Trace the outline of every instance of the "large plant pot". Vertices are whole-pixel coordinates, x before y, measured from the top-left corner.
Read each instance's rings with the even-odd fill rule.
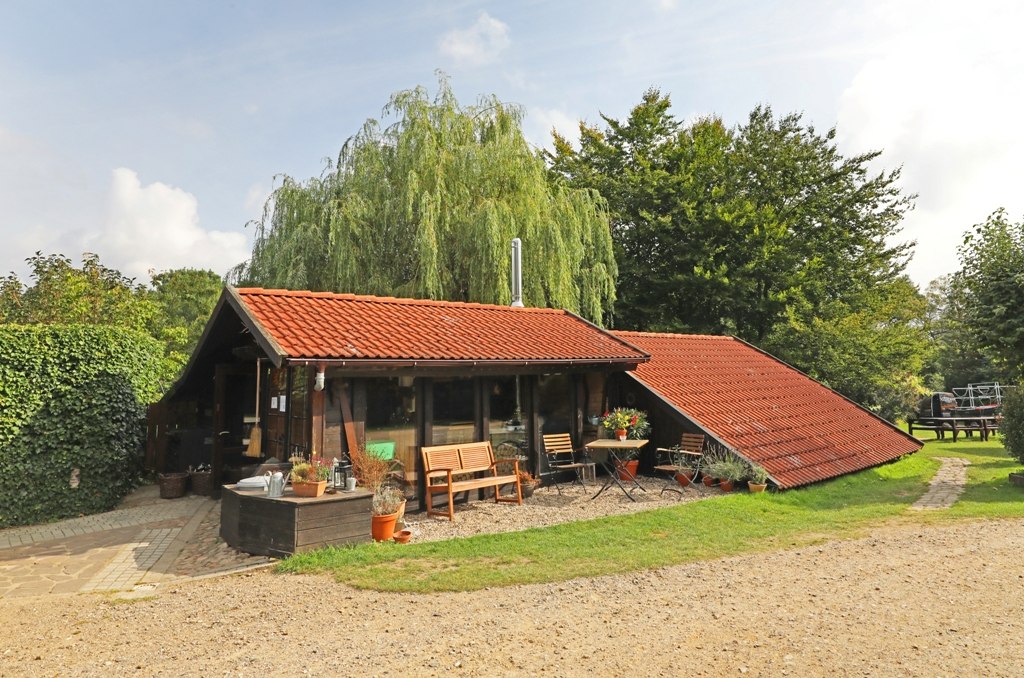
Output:
[[[702,479],[703,484],[707,487],[712,487],[718,484],[718,480],[708,475],[704,475]]]
[[[759,484],[748,481],[748,489],[750,493],[756,493],[763,492],[767,489],[767,484]]]
[[[734,487],[734,481],[726,479],[722,479],[719,484],[719,488],[724,492],[729,492],[733,491]]]
[[[327,484],[327,480],[316,482],[293,482],[292,486],[295,496],[304,497],[318,497],[324,494]]]
[[[686,469],[676,473],[675,478],[679,484],[683,487],[687,486],[693,482],[694,472],[690,469]]]
[[[632,480],[631,476],[635,478],[638,472],[639,460],[627,460],[629,461],[615,463],[618,471],[619,480]]]
[[[396,523],[398,516],[398,512],[385,515],[371,515],[371,535],[376,542],[388,541],[394,537]]]
[[[185,472],[176,472],[174,473],[166,473],[158,475],[159,492],[161,498],[168,499],[179,498],[185,495],[189,477],[189,473]]]
[[[527,498],[532,496],[538,484],[532,483],[520,483],[520,486],[522,497]]]

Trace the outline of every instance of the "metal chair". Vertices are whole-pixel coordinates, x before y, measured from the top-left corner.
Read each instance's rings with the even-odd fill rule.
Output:
[[[705,438],[704,433],[684,433],[678,446],[670,448],[657,448],[656,452],[662,460],[654,466],[654,470],[668,474],[668,479],[660,494],[666,491],[673,491],[684,495],[684,489],[675,478],[677,474],[683,473],[684,469],[690,469],[693,473],[690,484],[700,493],[700,486],[694,482],[700,471],[700,467],[703,460],[703,449]]]
[[[576,460],[574,447],[569,432],[559,434],[547,434],[542,436],[544,449],[550,470],[553,471],[552,477],[559,496],[561,491],[558,481],[558,473],[565,470],[574,470],[576,476],[573,482],[578,482],[586,490],[583,470],[593,466],[592,462],[584,462]]]

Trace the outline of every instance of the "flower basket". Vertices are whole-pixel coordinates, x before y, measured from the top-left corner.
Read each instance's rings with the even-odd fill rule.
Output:
[[[209,496],[213,494],[213,483],[211,471],[204,471],[196,472],[194,471],[190,473],[191,486],[193,494],[204,496]]]
[[[315,482],[292,482],[292,486],[295,496],[304,497],[318,497],[324,494],[327,484],[327,480]]]
[[[180,498],[186,494],[186,485],[189,478],[189,473],[185,472],[176,472],[174,473],[158,474],[158,480],[160,497],[166,499]]]

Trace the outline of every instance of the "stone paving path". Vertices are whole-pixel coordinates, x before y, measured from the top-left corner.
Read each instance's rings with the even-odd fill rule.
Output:
[[[911,510],[932,510],[948,508],[954,504],[966,486],[967,478],[967,466],[971,464],[968,460],[960,458],[936,457],[943,464],[932,480],[928,491],[916,502],[911,506]]]
[[[219,502],[205,497],[189,496],[172,500],[159,499],[157,486],[144,486],[128,497],[119,510],[42,525],[0,530],[0,599],[83,592],[145,591],[165,582],[240,570],[269,563],[270,559],[256,557],[234,551],[219,538]]]

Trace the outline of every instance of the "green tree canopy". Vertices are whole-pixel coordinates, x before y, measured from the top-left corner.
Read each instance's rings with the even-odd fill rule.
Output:
[[[548,184],[544,162],[522,137],[520,109],[491,97],[481,98],[475,106],[461,106],[443,77],[433,100],[422,87],[394,94],[383,113],[398,120],[387,127],[372,118],[344,145],[336,163],[329,163],[321,176],[302,183],[285,176],[257,225],[252,258],[232,273],[239,283],[274,287],[340,291],[508,304],[510,299],[510,241],[517,236],[523,240],[525,304],[565,308],[600,323],[613,309],[616,269],[605,202],[593,189]]]
[[[932,357],[933,345],[929,340],[924,320],[927,306],[926,300],[907,277],[900,278],[822,305],[812,312],[808,303],[793,305],[788,312],[786,322],[777,324],[763,344],[764,348],[854,401],[889,420],[895,420],[908,414],[918,399],[927,390],[919,377]]]
[[[988,347],[979,342],[972,328],[974,322],[969,313],[970,305],[961,277],[956,275],[944,275],[929,284],[926,294],[928,304],[927,321],[928,334],[935,348],[935,363],[932,370],[939,377],[933,388],[949,392],[956,387],[962,387],[968,384],[996,381],[1006,381],[1011,377],[1006,372],[1006,364]]]
[[[871,175],[867,166],[879,156],[877,151],[846,158],[836,150],[834,129],[820,135],[797,114],[775,117],[769,107],[756,107],[745,124],[730,130],[713,116],[684,125],[671,115],[669,97],[652,88],[623,122],[603,115],[604,129],[582,123],[579,151],[556,133],[553,152],[546,154],[553,174],[569,185],[596,189],[608,199],[620,268],[616,326],[636,329],[675,330],[736,334],[756,342],[765,338],[794,304],[810,304],[812,309],[897,278],[903,269],[910,245],[889,245],[911,200],[896,187],[899,170]]]
[[[100,263],[98,254],[83,253],[81,269],[74,267],[70,259],[60,254],[43,255],[40,251],[25,260],[30,264],[32,285],[24,285],[13,273],[0,281],[0,322],[27,324],[91,324],[119,326],[135,330],[145,330],[158,311],[156,305],[146,297],[143,286]]]
[[[970,328],[980,345],[989,349],[1005,362],[1007,370],[1017,377],[1024,376],[1024,221],[1012,223],[1002,208],[992,213],[984,223],[976,225],[966,236],[960,250],[961,270],[958,274],[958,280],[968,301],[965,312]]]

